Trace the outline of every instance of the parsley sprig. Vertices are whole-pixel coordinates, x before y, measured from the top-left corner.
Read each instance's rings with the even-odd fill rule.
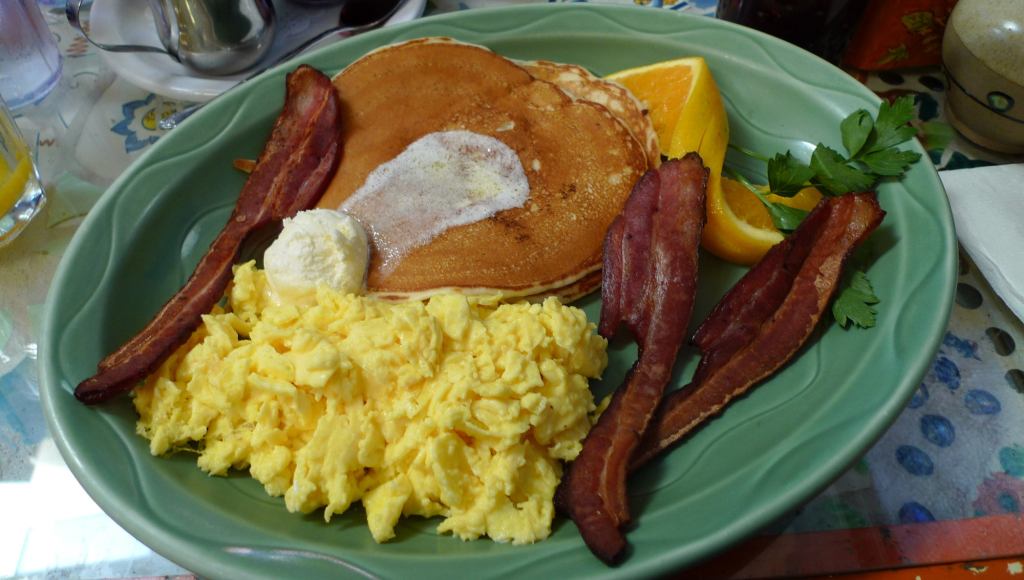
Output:
[[[839,124],[845,155],[819,142],[806,164],[789,153],[779,153],[767,160],[768,192],[785,197],[791,197],[808,185],[813,185],[826,195],[840,195],[851,192],[871,190],[882,178],[899,176],[921,156],[916,152],[900,150],[896,147],[914,137],[917,129],[907,124],[914,116],[914,102],[911,96],[897,98],[892,104],[883,102],[875,119],[867,110],[861,109],[849,115]]]
[[[738,147],[733,147],[739,152],[765,163],[768,182],[767,190],[756,187],[740,174],[732,171],[732,176],[751,190],[766,207],[776,228],[783,232],[792,232],[808,213],[768,200],[767,193],[790,198],[807,186],[814,186],[824,195],[834,196],[873,189],[883,179],[900,177],[910,165],[919,160],[920,156],[917,152],[900,150],[897,146],[915,137],[916,129],[908,124],[914,115],[914,97],[903,96],[890,103],[883,101],[875,118],[866,110],[860,109],[846,117],[839,126],[845,155],[821,143],[817,145],[807,162],[799,160],[789,151],[768,158]],[[876,321],[876,305],[880,302],[863,270],[854,270],[832,306],[833,316],[844,329],[851,324],[864,328],[873,327]]]
[[[832,305],[833,316],[839,325],[844,328],[848,328],[851,323],[862,328],[868,328],[875,326],[877,310],[875,306],[881,301],[874,293],[872,286],[865,273],[861,270],[854,270]]]

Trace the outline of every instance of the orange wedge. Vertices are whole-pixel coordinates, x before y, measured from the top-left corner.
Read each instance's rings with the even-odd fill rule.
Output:
[[[758,199],[740,183],[722,178],[722,169],[729,138],[728,120],[718,87],[706,62],[700,57],[688,57],[620,71],[606,77],[627,87],[648,109],[654,129],[657,133],[662,154],[670,158],[677,158],[691,151],[698,151],[709,170],[707,197],[707,220],[701,241],[704,248],[719,257],[734,263],[749,265],[758,261],[770,247],[782,240],[783,236],[773,225],[767,211]],[[809,210],[821,197],[815,189],[791,198],[769,197],[775,201]]]
[[[700,57],[688,57],[625,70],[606,77],[625,86],[647,107],[655,130],[658,136],[662,154],[670,158],[677,158],[691,151],[698,151],[711,170],[720,174],[729,137],[728,121],[718,88],[704,59]]]
[[[773,246],[782,240],[783,236],[774,226],[768,211],[760,200],[741,183],[728,177],[721,180],[721,195],[714,200],[709,189],[708,205],[716,203],[719,218],[711,232],[705,226],[704,246],[718,256],[738,264],[753,265]],[[818,190],[808,186],[790,198],[770,194],[766,197],[770,201],[809,211],[818,203],[822,195]],[[709,247],[709,238],[713,249]]]

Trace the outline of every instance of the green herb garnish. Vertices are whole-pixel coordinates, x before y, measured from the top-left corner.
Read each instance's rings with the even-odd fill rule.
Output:
[[[849,278],[832,305],[832,315],[841,327],[846,328],[851,324],[864,328],[875,327],[877,310],[874,306],[881,301],[874,293],[872,286],[865,273],[860,270],[855,270]]]
[[[797,194],[815,175],[814,170],[797,160],[788,150],[785,154],[777,154],[767,162],[769,186],[770,191],[780,196],[791,197]]]
[[[907,124],[913,117],[913,97],[904,96],[891,103],[883,102],[875,119],[864,109],[856,111],[844,119],[840,125],[841,138],[846,156],[819,142],[807,164],[797,159],[789,152],[776,155],[767,162],[769,193],[789,197],[794,195],[804,186],[813,185],[826,195],[840,195],[850,192],[871,190],[884,177],[899,177],[909,166],[920,158],[919,153],[899,150],[896,146],[914,137],[916,130]]]
[[[839,125],[845,155],[819,142],[807,163],[799,160],[788,151],[769,158],[738,147],[733,148],[748,156],[766,163],[768,183],[767,191],[758,188],[737,173],[733,176],[754,193],[767,209],[776,228],[784,232],[792,232],[808,213],[768,200],[767,193],[790,198],[806,186],[814,186],[824,195],[834,196],[874,189],[882,179],[900,177],[910,165],[919,160],[921,154],[896,148],[916,135],[916,129],[908,124],[914,115],[914,98],[904,95],[891,103],[883,102],[875,118],[864,108],[849,115]],[[865,273],[857,269],[849,278],[832,307],[833,316],[842,327],[847,328],[851,324],[863,328],[875,326],[876,310],[873,305],[879,302]]]
[[[796,229],[809,212],[782,204],[774,203],[768,200],[764,192],[751,183],[748,179],[738,172],[729,171],[730,177],[738,181],[754,194],[765,206],[769,214],[776,229],[785,232],[790,232]]]

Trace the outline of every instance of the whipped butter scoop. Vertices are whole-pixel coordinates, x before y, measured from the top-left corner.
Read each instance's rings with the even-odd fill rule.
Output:
[[[311,304],[315,302],[317,288],[321,283],[338,292],[359,294],[363,292],[369,258],[369,248],[366,232],[357,220],[346,213],[324,209],[315,209],[300,212],[293,218],[285,219],[282,232],[264,254],[264,265],[269,286],[279,301],[300,304]]]

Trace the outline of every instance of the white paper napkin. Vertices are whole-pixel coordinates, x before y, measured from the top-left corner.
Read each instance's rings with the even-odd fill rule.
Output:
[[[1024,164],[1009,164],[986,167],[939,172],[949,198],[959,241],[996,292],[1019,318],[1024,319]]]

